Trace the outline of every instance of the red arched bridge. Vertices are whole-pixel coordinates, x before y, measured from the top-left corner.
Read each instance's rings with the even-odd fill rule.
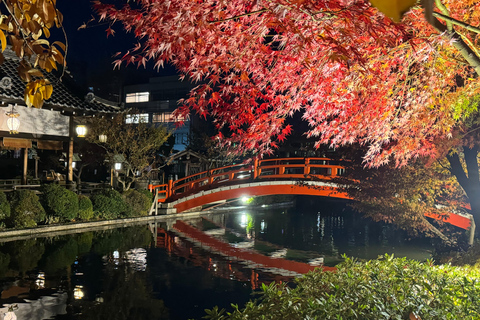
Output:
[[[345,168],[329,158],[279,158],[275,159],[256,160],[252,163],[226,166],[205,171],[176,180],[169,180],[168,184],[156,185],[149,185],[149,190],[155,193],[155,200],[150,211],[151,215],[175,213],[179,213],[205,205],[243,197],[259,196],[283,194],[319,196],[350,199],[347,194],[339,190],[339,186],[330,180],[345,173]],[[468,229],[470,225],[470,216],[461,214],[452,213],[447,217],[441,217],[435,214],[426,214],[426,216],[437,219],[442,219],[446,222],[464,229]]]

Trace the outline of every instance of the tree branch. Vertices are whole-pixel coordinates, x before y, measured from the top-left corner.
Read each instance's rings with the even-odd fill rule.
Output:
[[[480,34],[480,28],[475,27],[463,22],[450,17],[437,12],[433,12],[433,16],[434,16],[441,19],[446,21],[447,23],[449,22],[452,24],[460,26],[470,31]]]
[[[450,32],[445,25],[441,23],[436,17],[430,24],[438,31],[443,34],[447,37],[449,37],[454,40],[452,45],[458,50],[462,56],[469,64],[475,71],[478,76],[480,76],[480,58],[476,54],[463,40],[459,34],[454,31]]]
[[[248,13],[243,14],[221,20],[217,20],[209,21],[209,23],[219,23],[228,21],[236,19],[241,17],[248,16],[255,14],[262,13],[267,11],[269,10],[265,8],[260,10],[259,10]]]

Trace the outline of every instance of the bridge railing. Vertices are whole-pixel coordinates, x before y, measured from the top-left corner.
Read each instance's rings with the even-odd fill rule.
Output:
[[[345,173],[345,168],[337,164],[333,160],[326,158],[281,158],[279,159],[272,159],[260,160],[257,171],[257,178],[284,178],[286,177],[299,179],[309,175],[319,176],[323,179],[331,179]]]
[[[329,158],[277,158],[273,159],[256,160],[250,164],[240,164],[221,167],[198,173],[173,181],[169,181],[168,185],[150,185],[149,189],[160,194],[159,201],[163,202],[167,199],[173,196],[177,196],[188,193],[206,186],[211,186],[262,179],[304,179],[308,176],[315,176],[322,179],[331,179],[345,173],[345,168]]]
[[[224,183],[228,181],[249,180],[248,179],[252,178],[252,166],[240,164],[241,165],[232,165],[224,167],[212,169],[207,171],[188,176],[174,181],[172,185],[172,193],[171,195],[184,193],[208,185],[216,185]]]

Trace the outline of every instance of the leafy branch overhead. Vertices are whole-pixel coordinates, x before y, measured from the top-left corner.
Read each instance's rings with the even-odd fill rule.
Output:
[[[56,9],[56,0],[3,0],[0,9],[0,39],[1,45],[0,62],[3,63],[4,59],[3,53],[9,44],[14,53],[21,59],[17,70],[20,77],[26,84],[24,97],[27,106],[41,108],[45,100],[51,97],[53,89],[52,84],[45,77],[43,72],[50,72],[58,69],[58,66],[65,66],[66,45],[59,41],[49,42],[50,30],[55,27],[62,28],[63,15]]]
[[[382,165],[394,158],[399,166],[421,156],[437,156],[439,151],[435,141],[451,137],[453,129],[470,113],[459,107],[480,93],[478,77],[480,73],[479,36],[475,31],[480,25],[480,2],[465,0],[424,0],[421,6],[396,8],[407,12],[399,23],[394,22],[364,0],[316,0],[288,1],[209,0],[201,1],[179,0],[137,0],[134,7],[128,3],[120,8],[100,1],[93,1],[99,17],[110,22],[109,29],[113,30],[115,21],[122,23],[125,30],[137,36],[139,43],[121,55],[116,65],[134,63],[140,66],[151,60],[159,68],[168,63],[175,65],[183,76],[200,83],[182,103],[179,113],[185,116],[191,111],[213,118],[223,146],[232,147],[232,152],[255,150],[261,154],[270,153],[292,130],[286,119],[299,111],[309,126],[308,136],[317,138],[317,146],[324,143],[334,146],[345,145],[357,142],[367,147],[365,161],[372,165]],[[388,1],[398,4],[402,1]]]

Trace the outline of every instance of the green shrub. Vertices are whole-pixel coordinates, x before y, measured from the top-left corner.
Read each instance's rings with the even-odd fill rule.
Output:
[[[17,191],[10,192],[8,196],[10,202],[11,210],[10,218],[7,219],[7,226],[10,227],[20,228],[25,227],[35,227],[39,222],[43,222],[46,217],[45,211],[41,204],[38,196],[31,190],[15,190]]]
[[[119,217],[124,217],[129,216],[130,213],[127,205],[119,192],[115,190],[106,189],[101,192],[93,195],[91,199],[95,216],[104,219],[115,219]]]
[[[150,202],[153,201],[154,197],[154,193],[153,193],[146,189],[134,189],[137,191],[145,195],[149,198]]]
[[[401,259],[386,256],[385,259],[360,262],[348,258],[339,265],[337,272],[323,271],[312,272],[297,280],[297,285],[293,290],[284,284],[263,285],[262,299],[248,302],[245,308],[241,310],[234,306],[234,311],[227,315],[217,308],[207,311],[206,319],[287,319],[291,320],[310,319],[418,319],[426,320],[441,319],[480,319],[480,292],[480,269],[469,267],[453,267],[449,265],[436,266],[431,263],[421,263],[413,260]]]
[[[92,219],[94,215],[93,206],[92,202],[89,197],[88,197],[84,195],[79,195],[78,198],[78,203],[79,207],[78,214],[78,218],[83,221],[86,221]]]
[[[152,202],[151,198],[146,195],[146,194],[133,189],[123,192],[122,196],[129,207],[132,216],[144,216],[148,215],[149,210],[151,206]]]
[[[77,216],[79,208],[78,199],[77,195],[73,192],[57,184],[47,184],[42,187],[42,203],[45,209],[48,216],[61,221],[71,221]]]
[[[0,221],[4,220],[9,217],[10,217],[10,214],[11,210],[10,205],[4,192],[0,192]]]

